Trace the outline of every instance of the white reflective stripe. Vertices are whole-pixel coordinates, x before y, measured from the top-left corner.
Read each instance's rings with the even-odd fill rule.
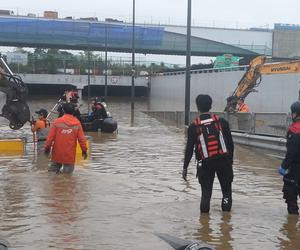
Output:
[[[208,158],[208,154],[204,138],[203,134],[202,133],[199,137],[202,150],[202,152],[204,156],[204,158]]]
[[[204,120],[201,120],[200,122],[201,124],[208,123],[213,122],[211,121],[215,121],[211,118],[208,119]]]
[[[227,153],[227,149],[224,139],[222,132],[223,131],[219,131],[219,139],[222,149],[223,152],[226,153]]]

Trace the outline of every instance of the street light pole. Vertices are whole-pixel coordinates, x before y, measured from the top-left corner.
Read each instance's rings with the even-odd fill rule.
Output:
[[[190,77],[191,57],[191,0],[188,0],[187,17],[187,35],[186,54],[186,74],[185,93],[185,125],[188,126],[190,121]]]
[[[88,49],[88,114],[90,110],[90,52]]]
[[[104,93],[105,97],[105,101],[107,98],[108,93],[107,80],[107,72],[108,68],[107,61],[107,43],[108,39],[107,34],[108,36],[107,26],[107,22],[105,25],[105,92],[104,90],[105,94]]]
[[[132,70],[131,93],[131,110],[134,110],[134,106],[135,88],[135,84],[134,80],[135,76],[135,0],[133,0],[133,12],[132,29]]]

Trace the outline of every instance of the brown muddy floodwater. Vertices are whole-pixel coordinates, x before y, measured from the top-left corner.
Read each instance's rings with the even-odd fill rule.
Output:
[[[282,181],[277,172],[280,161],[243,147],[236,146],[234,166],[235,174],[233,189],[233,208],[231,213],[222,213],[220,208],[221,196],[219,184],[215,182],[210,215],[200,215],[199,210],[200,188],[195,177],[195,166],[191,163],[188,177],[190,182],[186,183],[181,179],[181,173],[185,136],[183,131],[173,126],[163,124],[140,111],[147,110],[147,100],[137,101],[133,122],[130,113],[130,102],[120,99],[108,100],[109,109],[119,125],[119,133],[114,135],[107,134],[89,133],[92,138],[92,153],[89,161],[81,161],[72,176],[58,175],[47,172],[47,159],[34,153],[30,130],[28,125],[19,131],[10,131],[1,119],[1,137],[26,135],[29,139],[26,155],[22,156],[0,156],[0,237],[9,241],[12,249],[131,249],[136,250],[171,249],[167,244],[159,239],[154,233],[165,233],[182,238],[205,241],[219,249],[300,249],[299,216],[288,216],[281,192]],[[42,107],[51,108],[56,99],[31,100],[30,105],[33,111]]]

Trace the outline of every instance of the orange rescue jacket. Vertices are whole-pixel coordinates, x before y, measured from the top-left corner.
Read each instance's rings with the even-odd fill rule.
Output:
[[[41,129],[47,128],[49,126],[49,122],[45,119],[37,119],[33,126],[31,127],[31,131],[34,132],[35,132]]]
[[[247,104],[243,103],[238,107],[238,110],[236,111],[241,112],[249,112],[249,108]]]
[[[45,149],[49,149],[52,145],[52,161],[57,163],[68,164],[74,164],[75,162],[76,151],[77,141],[78,139],[82,151],[87,151],[86,141],[84,133],[81,125],[77,118],[72,115],[66,114],[61,117],[57,119],[52,123],[45,145]]]

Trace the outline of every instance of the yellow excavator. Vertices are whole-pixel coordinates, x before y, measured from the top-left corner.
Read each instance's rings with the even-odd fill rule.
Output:
[[[262,75],[281,74],[300,73],[300,60],[295,60],[279,62],[269,63],[266,62],[267,57],[263,56],[259,56],[250,61],[249,67],[247,71],[239,82],[237,86],[232,95],[227,98],[227,104],[225,108],[225,112],[236,112],[236,106],[237,102],[241,99],[245,99],[251,92],[255,92],[255,89],[261,82]]]
[[[2,108],[0,116],[1,116],[9,120],[9,127],[14,130],[18,130],[28,121],[30,121],[30,111],[28,105],[26,101],[28,93],[28,89],[22,80],[20,76],[14,74],[10,69],[1,55],[0,56],[0,92],[5,93],[6,97],[6,102]]]

